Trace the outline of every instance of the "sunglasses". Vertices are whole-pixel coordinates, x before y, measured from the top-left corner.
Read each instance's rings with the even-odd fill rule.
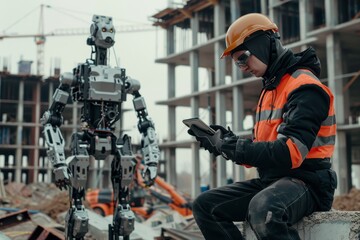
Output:
[[[247,50],[248,51],[246,51],[237,58],[237,62],[236,60],[235,63],[238,67],[245,67],[247,65],[250,55],[251,57],[251,52]]]

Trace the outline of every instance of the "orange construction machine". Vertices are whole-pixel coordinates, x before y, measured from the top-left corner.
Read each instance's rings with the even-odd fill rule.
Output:
[[[163,203],[167,204],[172,209],[176,211],[183,216],[187,216],[192,215],[192,206],[191,201],[182,196],[172,185],[168,183],[162,178],[158,176],[155,179],[155,183],[152,187],[148,188],[145,187],[144,180],[141,175],[141,171],[142,166],[140,157],[137,157],[138,162],[135,174],[135,180],[130,192],[130,205],[133,212],[142,218],[147,219],[153,214],[154,208],[150,206],[146,207],[144,206],[146,197],[151,196]],[[95,189],[87,192],[86,199],[92,209],[96,212],[104,216],[113,214],[113,194],[111,189]],[[166,194],[163,192],[166,191]]]
[[[113,194],[112,189],[96,189],[92,190],[88,190],[85,197],[86,200],[89,204],[92,209],[97,213],[104,216],[112,215],[114,210]],[[144,207],[146,192],[142,189],[137,189],[136,191],[132,190],[130,194],[130,206],[134,213],[143,218],[146,219],[152,215],[153,209]]]

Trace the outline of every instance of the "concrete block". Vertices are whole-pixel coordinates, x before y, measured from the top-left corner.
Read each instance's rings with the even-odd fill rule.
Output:
[[[303,240],[317,240],[321,239],[342,240],[360,240],[360,211],[331,211],[327,212],[316,212],[304,218],[293,226],[298,230],[300,238]],[[257,240],[251,228],[248,223],[244,223],[243,229],[244,236],[246,240]]]
[[[104,217],[92,211],[88,211],[89,219],[89,233],[94,239],[99,240],[107,240],[108,238],[108,226],[112,223],[112,219],[114,217],[111,215]],[[152,240],[156,237],[160,235],[161,234],[156,231],[155,231],[151,228],[141,223],[137,222],[135,222],[135,230],[130,235],[130,239],[133,240]]]
[[[89,232],[93,238],[98,239],[108,239],[108,226],[111,222],[111,220],[104,217],[92,211],[89,211],[88,209],[89,223]]]
[[[11,240],[11,239],[1,232],[0,233],[0,239],[3,240]]]

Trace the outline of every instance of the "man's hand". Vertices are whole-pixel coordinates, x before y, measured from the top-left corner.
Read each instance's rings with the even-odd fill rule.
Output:
[[[211,134],[202,130],[194,125],[192,125],[188,131],[188,133],[196,138],[196,140],[200,142],[200,147],[202,147],[210,152],[216,156],[221,155],[221,151],[220,150],[222,142],[222,134],[220,130],[218,130],[213,134]]]
[[[61,191],[63,188],[66,189],[70,186],[70,181],[71,173],[69,169],[66,165],[61,165],[63,166],[57,167],[53,170],[55,177],[55,184]]]
[[[188,133],[196,138],[196,140],[200,142],[200,147],[204,148],[215,155],[215,156],[222,155],[225,159],[230,160],[237,164],[247,164],[243,162],[246,161],[245,156],[246,148],[252,143],[252,139],[245,139],[235,135],[230,129],[226,129],[219,125],[210,125],[210,127],[216,130],[215,134],[211,134],[200,129],[193,124],[188,131]]]
[[[219,125],[210,125],[210,127],[216,131],[219,130],[221,131],[221,137],[224,141],[225,140],[233,136],[235,136],[235,135],[231,130],[229,126],[228,129],[225,129],[223,126]]]

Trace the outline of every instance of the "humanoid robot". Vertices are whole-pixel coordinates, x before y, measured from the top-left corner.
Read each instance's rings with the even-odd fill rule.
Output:
[[[53,101],[49,108],[42,116],[41,123],[44,127],[44,136],[48,147],[47,154],[54,168],[55,184],[61,189],[65,188],[69,190],[70,207],[67,213],[65,221],[65,236],[67,240],[74,239],[78,240],[83,239],[88,230],[88,224],[89,218],[82,202],[85,196],[85,189],[91,157],[97,160],[111,161],[111,179],[113,187],[115,207],[112,224],[109,224],[109,239],[114,240],[122,239],[127,240],[134,229],[134,214],[129,205],[129,186],[132,181],[136,163],[135,156],[132,151],[131,138],[127,135],[115,137],[115,123],[120,120],[122,103],[126,100],[127,94],[131,94],[138,121],[137,127],[142,136],[141,144],[145,167],[142,173],[148,186],[152,185],[157,175],[157,166],[159,158],[159,150],[154,125],[148,115],[144,98],[139,94],[140,83],[126,75],[124,68],[107,66],[108,49],[114,45],[115,30],[110,17],[94,15],[90,29],[91,36],[87,39],[87,44],[91,46],[92,50],[90,59],[74,68],[72,73],[64,73],[60,78],[60,84],[53,96]],[[70,145],[72,155],[66,158],[64,149],[65,143],[60,130],[63,120],[62,113],[71,93],[73,101],[82,102],[81,119],[82,125],[80,131],[72,135]]]

